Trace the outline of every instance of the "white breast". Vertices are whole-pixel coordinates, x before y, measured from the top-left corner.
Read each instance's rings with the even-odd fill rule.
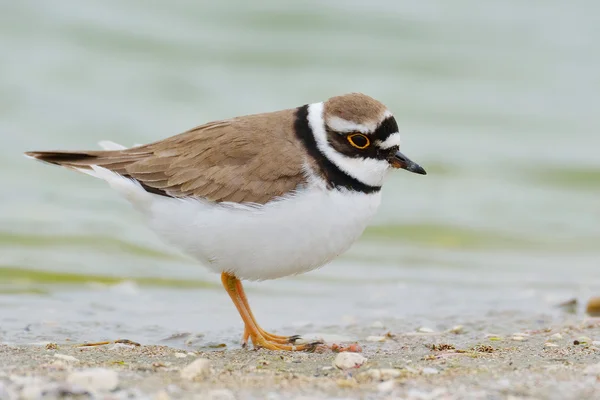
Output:
[[[152,195],[152,202],[147,213],[152,229],[166,240],[199,260],[216,272],[230,272],[243,279],[254,280],[271,279],[306,272],[321,266],[347,250],[354,241],[360,236],[380,204],[380,193],[368,194],[334,190],[314,186],[303,190],[290,197],[257,207],[219,205],[191,199],[176,199]]]

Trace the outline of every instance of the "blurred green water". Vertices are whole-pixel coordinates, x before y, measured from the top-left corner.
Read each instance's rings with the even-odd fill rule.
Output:
[[[316,272],[313,279],[323,282],[342,280],[341,269],[368,281],[377,265],[408,269],[412,281],[437,283],[431,268],[456,270],[452,283],[468,282],[474,270],[483,275],[503,268],[515,272],[506,279],[516,285],[526,279],[547,285],[566,279],[576,287],[598,287],[596,270],[600,259],[600,168],[599,147],[600,53],[596,51],[600,28],[594,19],[600,7],[595,1],[494,2],[462,1],[289,2],[91,1],[60,0],[52,2],[23,1],[0,4],[0,164],[0,293],[42,291],[49,282],[80,285],[92,280],[109,285],[128,278],[142,285],[201,289],[219,280],[156,239],[134,212],[102,183],[78,174],[34,163],[20,156],[24,150],[96,148],[97,141],[107,139],[127,145],[156,140],[211,120],[296,106],[345,92],[361,91],[380,99],[394,112],[402,128],[405,153],[428,169],[426,178],[396,172],[385,185],[382,209],[357,246],[335,263],[335,269]],[[303,278],[288,282],[302,292]]]
[[[395,173],[386,187],[384,204],[373,229],[368,230],[364,240],[467,249],[502,249],[520,251],[547,249],[594,250],[600,231],[593,222],[600,214],[597,203],[599,167],[597,153],[599,120],[595,111],[600,85],[595,72],[600,62],[590,33],[599,32],[588,12],[595,2],[547,2],[541,7],[512,2],[483,5],[471,0],[453,5],[438,0],[421,3],[381,1],[367,5],[350,2],[295,4],[230,2],[221,4],[179,1],[166,5],[159,2],[78,2],[63,0],[50,5],[27,1],[2,5],[0,50],[8,56],[0,64],[0,101],[4,110],[0,124],[2,177],[9,189],[3,194],[0,213],[0,243],[7,262],[39,267],[41,257],[45,268],[61,270],[61,261],[53,262],[53,253],[82,253],[89,249],[162,259],[171,250],[158,245],[130,210],[101,184],[69,172],[43,167],[20,158],[21,151],[34,148],[94,148],[98,140],[109,139],[126,144],[150,141],[176,133],[208,120],[293,106],[349,91],[363,91],[384,101],[397,115],[405,135],[405,151],[429,168],[425,179]],[[105,268],[89,259],[84,268],[92,274]],[[127,276],[132,271],[119,267],[119,273]]]

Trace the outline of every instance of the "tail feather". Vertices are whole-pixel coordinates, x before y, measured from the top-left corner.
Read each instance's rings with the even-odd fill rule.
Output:
[[[48,163],[58,165],[71,166],[72,164],[85,165],[89,165],[93,164],[93,160],[97,159],[98,155],[93,152],[80,152],[58,151],[32,151],[24,153],[27,156]]]
[[[142,154],[129,154],[122,150],[86,151],[34,151],[26,152],[25,155],[31,158],[48,163],[82,171],[92,169],[92,166],[100,166],[111,171],[121,174],[126,173],[126,167],[142,158]]]
[[[130,177],[127,173],[126,168],[143,157],[143,153],[132,154],[128,153],[125,148],[111,142],[106,142],[100,145],[107,150],[101,151],[36,151],[26,152],[25,156],[48,163],[61,166],[78,171],[103,180],[127,199],[135,206],[142,211],[148,211],[152,203],[151,195],[155,190],[148,190],[144,184]]]

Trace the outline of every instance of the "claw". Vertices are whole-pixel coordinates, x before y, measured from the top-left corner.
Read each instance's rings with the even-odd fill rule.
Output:
[[[313,352],[319,348],[319,347],[324,346],[326,347],[325,343],[323,340],[320,340],[310,343],[311,348],[312,346],[311,352]]]
[[[292,343],[293,344],[302,337],[299,335],[292,335],[294,336],[290,336],[286,339],[288,339],[288,343]]]
[[[312,342],[308,344],[307,343],[307,347],[306,351],[312,353],[316,351],[320,346],[324,345],[324,342],[322,341],[315,341],[317,342]]]

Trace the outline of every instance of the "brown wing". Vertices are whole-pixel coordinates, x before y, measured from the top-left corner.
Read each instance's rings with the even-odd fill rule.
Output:
[[[115,151],[63,152],[31,152],[26,154],[44,161],[73,168],[88,168],[92,165],[98,165],[138,181],[148,191],[173,197],[196,197],[218,202],[253,202],[263,204],[292,190],[306,181],[303,172],[304,150],[294,137],[293,124],[293,110],[286,110],[274,113],[254,115],[206,124],[181,134],[147,145]]]

